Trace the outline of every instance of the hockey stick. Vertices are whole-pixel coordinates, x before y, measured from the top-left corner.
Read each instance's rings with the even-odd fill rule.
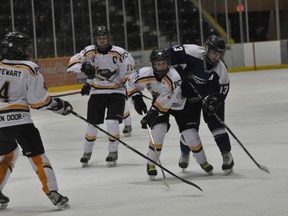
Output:
[[[71,95],[80,94],[80,91],[76,91],[78,92],[73,92],[58,94],[50,96],[53,98],[56,97],[68,96]]]
[[[201,191],[203,191],[198,185],[182,178],[178,176],[172,172],[161,165],[155,162],[151,159],[135,149],[118,138],[117,138],[108,132],[94,124],[80,115],[74,111],[71,111],[71,115],[72,114],[77,117],[81,119],[87,123],[95,127],[107,135],[111,137],[116,140],[117,140],[126,147],[144,158],[152,162],[156,165],[164,170],[168,173],[177,178],[183,182],[187,184],[191,185],[195,187]]]
[[[150,126],[147,123],[146,125],[147,129],[151,142],[152,142],[155,153],[158,163],[162,166],[162,164],[160,160],[160,158],[158,154],[157,148],[156,148],[154,140],[152,134]],[[164,172],[162,168],[161,167],[162,176],[163,174],[164,183],[169,189],[169,186],[166,180],[166,177]],[[145,114],[146,113],[142,112],[142,115],[145,116]]]
[[[257,166],[259,169],[265,172],[270,173],[268,168],[265,166],[259,164],[252,156],[245,147],[236,136],[224,121],[222,121],[220,117],[214,112],[213,114],[216,118],[228,131],[238,143],[250,158]],[[203,103],[204,99],[193,84],[190,81],[189,84],[193,89],[194,91],[202,101]]]

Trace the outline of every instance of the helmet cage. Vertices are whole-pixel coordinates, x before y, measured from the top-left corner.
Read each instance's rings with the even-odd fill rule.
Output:
[[[160,80],[168,73],[170,66],[170,60],[168,54],[167,54],[165,49],[154,49],[151,53],[150,57],[150,61],[153,69],[153,72],[155,76],[158,80]],[[166,61],[167,63],[167,68],[163,70],[158,70],[156,67],[156,63],[159,61]]]

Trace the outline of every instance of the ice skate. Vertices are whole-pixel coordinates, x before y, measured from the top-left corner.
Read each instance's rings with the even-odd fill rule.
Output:
[[[58,207],[58,209],[63,210],[70,208],[70,206],[68,202],[70,200],[67,197],[63,196],[56,191],[52,191],[48,194],[47,195],[48,197],[54,205]]]
[[[109,152],[108,156],[106,158],[107,166],[109,167],[113,167],[117,166],[118,154],[118,152]]]
[[[125,125],[124,130],[123,128],[123,133],[125,137],[130,137],[131,135],[132,130],[132,126],[130,125]]]
[[[4,209],[7,208],[9,201],[10,201],[8,197],[6,196],[0,191],[0,209]]]
[[[180,157],[178,165],[179,165],[179,167],[183,169],[183,173],[187,167],[188,167],[190,159],[190,153],[181,153],[181,157]]]
[[[223,170],[226,175],[231,175],[229,174],[233,173],[233,169],[234,163],[232,155],[229,151],[228,153],[226,153],[222,154],[223,160],[222,170]]]
[[[151,181],[155,180],[156,174],[157,176],[157,171],[155,167],[155,165],[151,165],[147,164],[147,173],[149,176],[150,180],[153,180]]]
[[[203,170],[209,175],[213,175],[213,166],[206,161],[205,163],[201,164],[200,165]]]
[[[80,160],[81,164],[82,162],[82,167],[87,167],[88,165],[88,161],[90,160],[92,153],[93,152],[87,153],[84,152],[84,153],[81,159]]]

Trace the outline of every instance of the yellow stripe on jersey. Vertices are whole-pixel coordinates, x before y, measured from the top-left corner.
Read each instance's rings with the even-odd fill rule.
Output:
[[[21,109],[27,111],[29,111],[30,107],[29,109],[29,106],[25,105],[20,105],[14,104],[16,105],[9,105],[3,108],[0,108],[0,111],[10,110],[15,109]]]
[[[168,85],[169,89],[174,90],[172,89],[173,85],[173,84],[170,79],[166,76],[163,77],[165,78],[161,79]]]
[[[147,77],[149,78],[140,79],[135,82],[138,83],[148,83],[154,81],[156,81],[156,78],[154,77]]]
[[[168,108],[166,108],[162,106],[156,101],[155,101],[153,105],[157,107],[158,108],[160,112],[166,112],[170,109]]]
[[[135,93],[137,92],[141,94],[141,92],[139,90],[135,89],[128,91],[127,93],[129,97]]]
[[[91,85],[95,88],[98,89],[114,89],[119,87],[119,85],[113,84],[115,85],[107,86],[99,85],[93,82],[92,83]]]
[[[77,59],[77,60],[70,61],[68,65],[68,68],[75,64],[80,63],[81,63],[81,61]]]
[[[22,64],[20,65],[16,65],[6,64],[0,63],[0,66],[4,66],[4,65],[8,66],[12,68],[19,69],[24,69],[28,71],[33,77],[36,75],[34,70],[30,69],[32,68],[27,65]]]
[[[83,55],[85,56],[88,56],[94,54],[95,54],[95,50],[91,50],[87,52]],[[96,51],[96,53],[97,53],[97,52]]]
[[[38,109],[37,108],[45,106],[49,104],[51,100],[51,97],[49,96],[44,100],[46,101],[34,104],[30,104],[32,108]]]

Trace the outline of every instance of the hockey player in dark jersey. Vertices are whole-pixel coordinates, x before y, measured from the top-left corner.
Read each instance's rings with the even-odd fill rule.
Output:
[[[38,65],[29,60],[32,53],[32,41],[26,34],[15,31],[7,34],[1,44],[1,52],[3,60],[0,63],[0,117],[1,121],[0,128],[0,208],[6,208],[9,202],[9,198],[2,193],[4,187],[15,165],[19,151],[18,144],[21,148],[24,156],[26,156],[31,164],[42,185],[42,190],[48,197],[59,209],[63,210],[69,207],[68,198],[58,193],[58,187],[55,174],[45,151],[39,131],[35,126],[31,117],[30,108],[41,110],[51,110],[62,115],[68,115],[73,108],[70,103],[59,98],[50,98],[48,91]]]
[[[202,103],[204,120],[207,124],[209,129],[213,135],[216,143],[223,157],[223,162],[222,169],[226,174],[230,174],[233,170],[234,162],[232,157],[230,140],[227,132],[224,126],[215,116],[214,113],[224,122],[225,110],[225,100],[229,90],[229,83],[230,83],[226,66],[223,61],[226,46],[224,40],[219,36],[212,34],[206,40],[204,48],[196,45],[190,44],[179,45],[172,47],[167,50],[171,58],[171,64],[178,68],[178,71],[181,75],[183,81],[182,88],[183,94],[187,97],[189,101],[196,103]],[[179,167],[188,166],[189,160],[190,149],[181,143],[181,157],[179,163]],[[197,97],[200,95],[201,98]]]

